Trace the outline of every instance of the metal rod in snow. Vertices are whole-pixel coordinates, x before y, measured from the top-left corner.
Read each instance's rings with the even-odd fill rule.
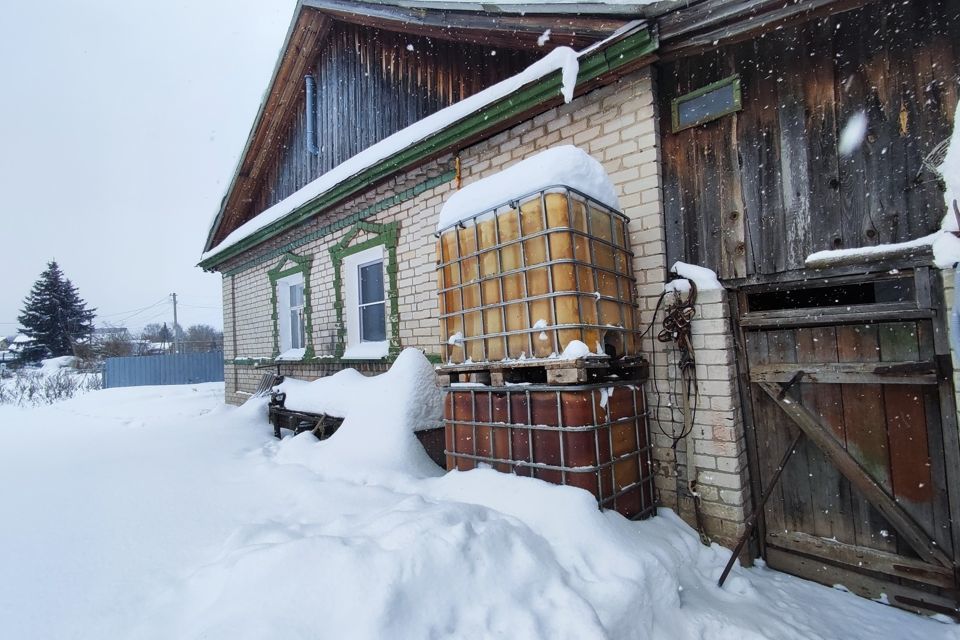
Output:
[[[773,491],[785,467],[804,435],[804,431],[798,429],[797,434],[785,452],[770,483],[763,494],[753,513],[747,521],[746,528],[733,551],[718,581],[718,586],[722,587],[740,553],[756,526],[760,514]]]

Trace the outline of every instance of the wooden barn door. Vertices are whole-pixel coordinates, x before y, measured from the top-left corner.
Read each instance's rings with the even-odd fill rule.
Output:
[[[741,359],[746,361],[743,383],[749,387],[747,416],[755,491],[767,486],[781,458],[800,430],[802,437],[762,515],[762,552],[769,566],[829,585],[841,584],[858,593],[910,609],[957,614],[956,567],[960,498],[960,455],[945,323],[931,300],[939,289],[928,268],[888,272],[870,279],[844,278],[794,285],[775,284],[743,289],[738,296]]]

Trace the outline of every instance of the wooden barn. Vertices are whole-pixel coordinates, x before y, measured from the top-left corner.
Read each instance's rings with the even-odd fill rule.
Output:
[[[554,147],[572,144],[599,161],[616,192],[629,246],[631,296],[645,330],[639,347],[652,372],[646,391],[658,503],[675,509],[708,540],[733,547],[755,515],[758,527],[742,558],[763,557],[772,567],[918,611],[956,614],[960,552],[960,460],[953,356],[947,333],[955,266],[936,260],[930,242],[946,212],[938,166],[952,131],[960,70],[960,0],[669,0],[652,4],[301,0],[239,164],[205,244],[201,267],[223,274],[226,401],[240,404],[254,392],[266,366],[295,377],[317,378],[351,366],[369,374],[383,371],[404,347],[418,347],[438,361],[449,336],[440,334],[435,233],[439,211],[455,191]],[[686,288],[664,285],[677,275],[698,281],[698,269],[711,269],[717,279]]]
[[[930,245],[912,246],[908,242],[938,231],[944,214],[943,183],[936,169],[952,130],[960,66],[960,2],[934,0],[929,2],[808,3],[810,10],[791,17],[787,6],[753,18],[765,26],[750,36],[738,35],[738,21],[722,22],[719,2],[704,2],[662,18],[658,70],[665,238],[668,265],[678,260],[714,269],[726,289],[753,497],[761,496],[797,433],[804,433],[760,518],[759,552],[771,567],[879,597],[881,593],[902,606],[955,609],[960,536],[960,451],[945,298],[952,295],[952,272],[935,268]],[[844,149],[845,129],[856,125],[863,122],[862,143]]]

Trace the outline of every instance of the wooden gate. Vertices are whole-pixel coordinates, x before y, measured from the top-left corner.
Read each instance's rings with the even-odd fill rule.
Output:
[[[829,585],[841,584],[855,592],[912,610],[957,614],[957,565],[960,517],[960,453],[948,342],[938,279],[926,268],[887,271],[865,279],[863,275],[784,284],[780,283],[741,288],[736,298],[740,329],[741,380],[743,389],[755,496],[768,484],[781,458],[799,430],[802,437],[762,515],[760,529],[761,552],[769,566]]]

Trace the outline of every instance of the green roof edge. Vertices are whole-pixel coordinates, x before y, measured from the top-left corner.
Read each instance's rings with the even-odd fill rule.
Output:
[[[215,270],[216,266],[265,241],[296,226],[327,208],[359,192],[368,184],[376,182],[413,166],[423,158],[452,147],[458,142],[479,134],[531,109],[558,97],[562,83],[562,70],[557,70],[520,88],[509,95],[411,145],[341,182],[282,217],[218,253],[200,262],[198,266],[206,270]],[[658,44],[655,36],[648,28],[644,27],[590,53],[581,61],[577,81],[578,86],[612,72],[656,51]]]

